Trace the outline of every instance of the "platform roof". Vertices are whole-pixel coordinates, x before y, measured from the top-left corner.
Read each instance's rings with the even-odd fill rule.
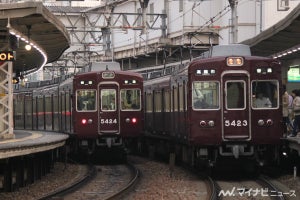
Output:
[[[286,17],[271,27],[254,37],[244,41],[240,43],[246,44],[251,46],[252,55],[265,56],[270,56],[286,50],[296,46],[300,45],[300,4],[294,8]],[[295,52],[297,53],[290,54],[287,56],[282,57],[279,59],[287,60],[294,59],[300,56],[300,51]]]
[[[57,60],[68,47],[69,49],[70,40],[69,35],[63,23],[42,4],[42,2],[25,2],[21,3],[0,3],[0,50],[3,51],[8,50],[8,39],[9,31],[7,27],[16,30],[28,37],[28,27],[30,27],[29,36],[30,34],[30,40],[36,43],[44,51],[47,56],[47,63]],[[25,71],[39,68],[44,63],[44,58],[40,52],[34,48],[27,52],[24,47],[26,42],[19,40],[19,45],[16,51],[16,61],[14,61],[14,70]]]

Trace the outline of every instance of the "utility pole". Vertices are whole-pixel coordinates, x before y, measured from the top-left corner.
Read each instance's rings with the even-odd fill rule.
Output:
[[[237,43],[238,39],[238,24],[237,7],[238,1],[236,0],[228,0],[231,8],[231,12],[232,26],[231,24],[232,38],[231,43]]]

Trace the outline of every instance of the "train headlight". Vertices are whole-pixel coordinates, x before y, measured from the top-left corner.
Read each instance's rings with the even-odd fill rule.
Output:
[[[129,119],[131,118],[126,118],[125,121],[126,123],[130,123],[134,124],[137,123],[137,118],[133,118]]]
[[[259,119],[258,121],[258,125],[261,126],[263,126],[265,124],[263,119]]]
[[[228,58],[227,61],[227,65],[233,65],[234,61],[232,58]]]
[[[244,61],[242,57],[229,57],[226,59],[227,65],[228,66],[242,66]]]
[[[82,125],[91,124],[92,124],[93,120],[91,119],[86,120],[88,119],[82,119],[81,122]]]
[[[210,120],[208,123],[209,126],[212,127],[215,125],[213,120]]]

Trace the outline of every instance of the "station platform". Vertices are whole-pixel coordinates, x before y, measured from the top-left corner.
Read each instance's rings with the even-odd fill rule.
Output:
[[[15,138],[11,139],[0,139],[0,159],[2,159],[19,156],[31,154],[45,151],[57,148],[65,145],[65,143],[69,136],[66,134],[54,132],[50,132],[34,131],[15,130],[14,132]]]

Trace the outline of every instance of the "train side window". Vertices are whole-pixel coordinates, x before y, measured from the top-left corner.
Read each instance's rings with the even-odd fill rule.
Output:
[[[146,100],[147,103],[146,108],[146,112],[150,112],[149,113],[153,112],[153,104],[152,97],[152,93],[147,93]]]
[[[166,90],[164,93],[164,104],[165,112],[170,112],[171,110],[171,101],[170,94],[170,90]]]
[[[184,111],[184,85],[180,85],[179,88],[179,111],[182,112]]]
[[[257,80],[252,82],[252,107],[255,109],[271,109],[278,108],[279,102],[278,90],[279,86],[279,82],[276,80],[267,80],[269,81],[263,80]]]
[[[121,101],[121,110],[140,110],[141,108],[141,90],[139,89],[123,89],[120,91]]]
[[[161,91],[155,91],[154,94],[154,112],[161,112],[162,110],[162,95]]]
[[[102,89],[101,92],[101,110],[104,111],[115,111],[117,109],[116,102],[116,90],[114,89]]]
[[[177,87],[173,87],[173,95],[174,101],[173,99],[174,104],[173,102],[173,108],[174,110],[172,111],[178,111],[178,88]]]
[[[194,110],[211,109],[219,109],[219,84],[218,82],[208,81],[194,81],[192,85],[192,96],[193,108]]]
[[[76,104],[77,111],[95,111],[96,109],[96,90],[77,90],[76,93],[76,100],[77,106]]]

